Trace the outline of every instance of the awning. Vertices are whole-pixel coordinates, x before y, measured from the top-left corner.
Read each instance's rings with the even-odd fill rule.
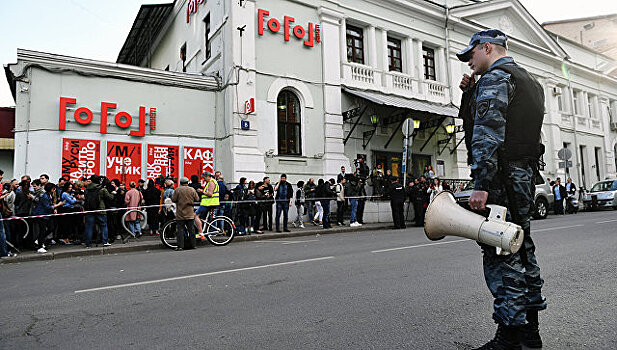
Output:
[[[407,98],[375,92],[363,90],[359,90],[343,87],[343,91],[370,101],[377,104],[426,112],[442,116],[457,117],[459,112],[457,108],[451,105],[443,105],[419,100],[411,98]]]

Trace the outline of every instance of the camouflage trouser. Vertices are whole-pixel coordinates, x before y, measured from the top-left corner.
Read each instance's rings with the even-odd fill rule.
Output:
[[[487,285],[494,298],[494,308],[493,319],[499,324],[518,326],[526,324],[526,310],[542,310],[546,308],[546,301],[540,292],[544,281],[540,276],[540,270],[535,255],[535,246],[530,234],[530,219],[533,208],[535,189],[535,183],[532,169],[528,167],[519,167],[511,163],[509,172],[513,185],[513,189],[519,220],[513,220],[509,213],[515,208],[509,204],[505,187],[501,179],[497,179],[491,184],[487,203],[492,203],[508,207],[508,220],[522,226],[525,234],[523,245],[516,254],[504,255],[497,255],[494,247],[482,244],[484,273]]]

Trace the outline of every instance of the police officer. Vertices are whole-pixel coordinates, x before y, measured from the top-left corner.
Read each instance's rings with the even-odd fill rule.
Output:
[[[394,225],[396,229],[406,228],[404,217],[404,205],[406,197],[405,187],[399,182],[397,176],[391,176],[391,183],[389,191],[391,209]]]
[[[544,110],[544,95],[541,85],[524,69],[517,65],[511,57],[507,56],[507,36],[499,30],[490,29],[473,34],[468,47],[456,54],[458,58],[469,65],[472,70],[471,76],[465,74],[459,87],[464,91],[459,116],[463,118],[468,158],[475,186],[469,201],[471,209],[484,210],[487,202],[507,206],[510,220],[523,227],[525,235],[523,245],[516,254],[497,255],[495,248],[482,244],[484,272],[487,284],[494,298],[494,309],[493,318],[498,325],[495,337],[479,349],[520,349],[522,343],[531,348],[540,348],[542,344],[538,328],[538,311],[546,308],[546,302],[541,293],[543,283],[535,254],[535,246],[530,234],[530,215],[532,210],[534,194],[534,173],[544,149],[539,140]],[[482,76],[479,80],[475,82],[475,76]]]

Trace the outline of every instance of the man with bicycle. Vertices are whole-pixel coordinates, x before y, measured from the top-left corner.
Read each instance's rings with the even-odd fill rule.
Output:
[[[188,234],[189,244],[189,248],[195,248],[196,244],[193,221],[195,215],[193,211],[193,203],[199,200],[197,193],[194,188],[188,186],[189,179],[183,176],[180,180],[180,187],[174,191],[171,199],[176,205],[176,214],[177,226],[176,234],[177,246],[176,250],[180,250],[184,249],[184,238],[185,234]]]
[[[199,235],[199,239],[206,239],[202,232],[203,229],[201,219],[205,220],[207,217],[209,212],[215,209],[220,205],[219,198],[219,186],[216,180],[212,176],[209,172],[203,172],[202,177],[205,181],[205,185],[201,200],[200,205],[198,209],[195,214],[195,222],[198,229]]]

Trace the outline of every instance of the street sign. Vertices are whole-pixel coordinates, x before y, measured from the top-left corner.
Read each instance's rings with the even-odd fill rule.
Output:
[[[249,130],[250,128],[250,122],[247,120],[242,120],[241,123],[241,129],[244,130]]]
[[[565,161],[557,163],[559,164],[559,168],[571,168],[573,165],[572,161]]]
[[[414,130],[414,125],[413,120],[412,118],[408,118],[403,122],[402,129],[403,135],[406,137],[410,137]]]
[[[566,148],[563,148],[558,151],[558,158],[562,160],[567,160],[571,159],[572,155],[572,153],[570,149]]]

